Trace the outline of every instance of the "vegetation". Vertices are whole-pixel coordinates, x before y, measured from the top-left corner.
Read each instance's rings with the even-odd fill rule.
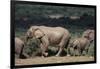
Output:
[[[95,10],[92,8],[75,7],[56,6],[44,5],[36,5],[20,4],[16,4],[15,9],[15,36],[18,37],[23,38],[21,37],[25,36],[25,34],[29,27],[33,25],[39,25],[54,26],[59,26],[64,27],[69,30],[72,36],[72,39],[78,37],[80,37],[82,35],[83,31],[84,31],[88,28],[94,28],[95,22]],[[26,46],[26,49],[25,47],[27,53],[31,56],[36,55],[39,51],[40,53],[40,50],[38,46],[38,42],[35,40],[30,40],[28,46]],[[89,49],[88,54],[89,55],[93,56],[95,54],[94,51],[94,43],[92,43]],[[53,55],[57,52],[57,48],[51,48],[50,46],[49,51],[49,52],[52,56]],[[49,16],[52,15],[63,15],[57,19],[55,18],[51,19]],[[73,16],[80,17],[79,19],[72,19],[69,17]],[[66,53],[66,49],[64,49],[64,53]]]
[[[15,13],[16,19],[18,19],[23,16],[25,16],[33,18],[34,16],[37,17],[48,17],[48,15],[54,15],[58,14],[66,16],[81,16],[85,14],[93,16],[95,16],[94,12],[96,11],[92,8],[75,7],[63,6],[58,6],[44,5],[36,5],[22,4],[16,4],[15,9]]]

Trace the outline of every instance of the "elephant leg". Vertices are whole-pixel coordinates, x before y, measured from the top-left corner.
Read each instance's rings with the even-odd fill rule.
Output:
[[[70,47],[68,47],[67,50],[67,56],[70,56]]]
[[[21,51],[21,54],[22,58],[28,58],[31,57],[27,54],[29,53],[26,53],[25,49],[26,51],[25,46],[24,44]]]
[[[57,54],[54,56],[60,56],[61,53],[64,48],[62,43],[60,43],[59,46],[59,50]]]
[[[79,42],[78,45],[75,47],[77,47],[76,50],[77,56],[81,56],[82,55],[82,51],[83,51]]]
[[[59,46],[59,50],[57,54],[56,55],[56,56],[60,56],[61,53],[65,46],[68,41],[67,39],[66,41],[66,36],[64,36],[58,46]]]
[[[47,51],[47,47],[45,47],[41,42],[40,46],[42,53],[42,57],[47,56],[48,56],[48,53],[45,51]]]
[[[70,54],[71,56],[75,56],[75,50],[72,46],[70,49]]]
[[[19,54],[16,54],[15,52],[15,58],[19,58]]]
[[[81,50],[79,45],[78,45],[74,47],[74,56],[80,56],[82,51],[83,50]]]
[[[17,58],[20,58],[20,53],[21,52],[17,51],[16,50],[15,55]]]
[[[42,56],[45,55],[43,56],[48,56],[48,53],[46,52],[48,49],[49,42],[47,37],[45,36],[40,39],[41,43],[40,45],[42,52]]]
[[[67,50],[67,56],[74,56],[74,48],[72,47],[68,47]]]
[[[60,47],[58,53],[57,52],[56,56],[60,56],[61,53],[63,49],[64,48]]]
[[[26,58],[29,58],[29,55],[25,53],[21,54]]]
[[[89,47],[86,47],[84,51],[85,53],[86,56],[88,53],[88,51]]]
[[[74,53],[75,51],[74,56],[80,56],[81,55],[81,51],[79,49],[75,49]]]
[[[88,54],[89,46],[90,48],[90,44],[91,43],[87,44],[86,49],[85,47],[86,53],[87,54]]]
[[[78,47],[77,51],[76,51],[78,56],[81,56],[82,54],[82,49],[81,51],[80,47]]]
[[[90,46],[90,42],[89,44],[87,44],[84,50],[86,56],[87,54],[88,56],[88,51]]]
[[[87,54],[85,50],[83,50],[82,55],[83,56],[85,56]]]

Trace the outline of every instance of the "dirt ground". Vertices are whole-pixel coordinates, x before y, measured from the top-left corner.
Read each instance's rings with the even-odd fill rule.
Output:
[[[15,63],[16,67],[18,65],[31,65],[40,64],[44,64],[57,63],[62,63],[75,62],[79,62],[90,61],[94,61],[94,57],[82,56],[70,57],[66,56],[62,57],[56,57],[52,56],[54,57],[44,57],[46,58],[41,57],[37,57],[26,59],[15,59]]]

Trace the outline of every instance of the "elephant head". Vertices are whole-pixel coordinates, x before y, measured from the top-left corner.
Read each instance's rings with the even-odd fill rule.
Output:
[[[84,30],[82,37],[83,37],[87,38],[91,43],[94,39],[94,30],[89,29],[85,31]]]
[[[39,39],[43,37],[45,35],[41,29],[40,30],[39,26],[34,26],[30,27],[26,34],[26,43],[29,39],[34,38]]]

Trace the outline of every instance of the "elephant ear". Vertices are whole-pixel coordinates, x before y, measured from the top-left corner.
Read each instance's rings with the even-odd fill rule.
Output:
[[[89,38],[87,38],[91,41],[95,40],[94,39],[94,31],[90,31],[92,32],[89,32],[88,36],[89,34]]]
[[[34,33],[35,37],[39,39],[40,38],[41,38],[45,35],[43,31],[38,28],[37,28]]]

